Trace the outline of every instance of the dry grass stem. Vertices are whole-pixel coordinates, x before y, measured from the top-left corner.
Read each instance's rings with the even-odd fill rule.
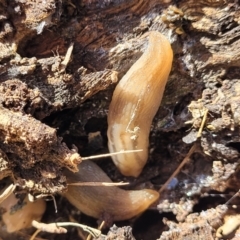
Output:
[[[240,195],[240,188],[225,204],[228,205],[229,205],[229,204],[232,200]]]
[[[197,138],[200,138],[202,134],[203,128],[205,124],[208,112],[208,109],[205,109],[205,110],[201,124],[201,125],[197,134]]]
[[[122,186],[129,185],[129,183],[127,182],[111,183],[112,182],[81,182],[77,183],[70,183],[67,185],[82,186]]]
[[[105,220],[104,222],[103,220],[98,228],[98,230],[101,230],[105,224]],[[90,234],[89,234],[86,240],[91,240],[92,239],[92,235]]]
[[[124,150],[118,152],[103,154],[92,156],[86,157],[82,157],[81,160],[90,160],[95,159],[108,157],[116,155],[129,153],[140,152],[144,150],[140,149],[138,150],[128,150],[124,151]]]
[[[71,43],[70,46],[69,46],[64,59],[61,63],[60,70],[60,72],[64,72],[71,58],[72,53],[74,45],[74,43]]]
[[[160,195],[168,185],[173,178],[179,173],[182,168],[189,160],[192,154],[196,151],[197,147],[197,146],[196,142],[191,148],[186,156],[178,167],[169,178],[160,189],[159,191]]]
[[[33,234],[30,239],[30,240],[34,240],[38,234],[39,233],[42,231],[39,229],[37,229]]]
[[[6,198],[7,200],[8,195],[9,197],[11,193],[15,190],[16,186],[17,185],[11,184],[3,191],[3,192],[0,196],[0,203],[2,203]]]

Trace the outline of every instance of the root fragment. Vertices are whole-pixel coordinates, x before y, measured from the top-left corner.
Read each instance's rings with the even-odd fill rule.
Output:
[[[81,224],[72,222],[62,222],[45,224],[45,223],[38,222],[34,220],[32,222],[32,226],[38,229],[39,231],[34,232],[37,233],[33,235],[30,240],[33,240],[40,231],[44,231],[50,233],[59,233],[57,234],[67,233],[67,229],[63,227],[69,226],[73,226],[82,228],[82,229],[90,234],[94,237],[97,238],[101,236],[105,237],[102,235],[100,230]]]

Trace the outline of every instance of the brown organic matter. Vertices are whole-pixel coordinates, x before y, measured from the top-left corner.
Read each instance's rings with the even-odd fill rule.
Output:
[[[107,115],[114,88],[118,82],[147,48],[147,37],[149,31],[157,31],[166,36],[171,43],[174,55],[172,68],[161,105],[153,120],[149,138],[149,155],[147,164],[138,178],[126,177],[121,175],[109,158],[96,162],[113,182],[126,181],[131,183],[124,190],[139,190],[145,188],[159,190],[178,167],[187,154],[192,145],[196,143],[197,149],[177,175],[173,178],[163,191],[157,205],[133,220],[121,223],[125,228],[112,227],[107,234],[108,229],[103,230],[106,239],[186,239],[216,239],[217,229],[224,229],[224,221],[230,216],[239,215],[239,198],[238,194],[240,170],[238,161],[240,153],[239,138],[239,106],[240,93],[239,89],[240,45],[239,35],[240,25],[240,6],[237,0],[178,0],[149,1],[137,0],[59,0],[34,1],[26,0],[16,1],[0,0],[0,171],[0,189],[5,188],[5,179],[18,185],[13,194],[28,192],[34,196],[55,194],[58,211],[56,215],[52,202],[47,202],[47,209],[42,221],[49,223],[59,221],[77,221],[97,228],[96,220],[82,214],[64,198],[56,194],[67,190],[65,169],[76,170],[81,160],[81,156],[89,156],[108,152],[107,143]],[[69,227],[67,235],[54,236],[49,233],[40,233],[39,237],[49,239],[86,239],[86,234]],[[0,237],[4,239],[29,239],[34,229],[9,234],[0,230]],[[239,229],[235,229],[229,234],[228,239],[238,239]],[[196,138],[200,127],[203,126],[200,137]]]

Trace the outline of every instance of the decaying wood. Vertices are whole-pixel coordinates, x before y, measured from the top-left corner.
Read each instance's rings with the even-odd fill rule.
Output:
[[[39,184],[33,184],[32,190],[37,190],[55,192],[48,186],[51,186],[53,179],[59,178],[61,167],[66,167],[73,171],[77,171],[77,165],[81,162],[81,158],[75,150],[69,150],[64,143],[63,144],[56,134],[56,130],[42,123],[31,116],[20,112],[13,112],[0,106],[0,146],[2,150],[11,156],[11,161],[7,164],[9,164],[8,168],[12,169],[14,175],[19,177],[19,169],[25,169],[25,173],[26,175],[34,169],[35,175],[35,183]],[[24,173],[21,171],[21,178],[24,178]],[[60,190],[58,189],[54,191]]]
[[[159,1],[155,0],[81,0],[61,1],[55,0],[39,1],[14,1],[0,0],[0,163],[0,179],[10,175],[19,186],[42,192],[61,192],[65,187],[65,180],[61,171],[64,166],[74,170],[81,159],[79,155],[86,150],[89,155],[100,149],[106,151],[106,117],[114,86],[146,48],[148,32],[152,30],[159,31],[168,37],[171,42],[174,53],[174,62],[162,104],[154,120],[150,140],[151,152],[149,162],[141,176],[130,185],[137,188],[143,183],[159,189],[175,170],[197,138],[197,133],[201,125],[203,114],[207,109],[206,121],[198,143],[201,151],[193,154],[189,163],[176,177],[176,186],[172,183],[162,194],[158,207],[159,212],[173,212],[182,223],[177,226],[181,231],[182,227],[190,229],[190,224],[184,220],[198,202],[201,206],[201,197],[212,190],[223,192],[227,189],[237,192],[239,187],[238,180],[239,173],[238,162],[239,157],[240,93],[239,89],[240,43],[240,7],[237,0],[182,0],[178,1],[168,0]],[[121,176],[111,163],[107,162],[104,168],[114,180],[132,181]],[[201,215],[198,219],[201,229],[205,229],[211,240],[219,226],[207,225]],[[141,238],[151,239],[159,238],[159,226],[155,225],[157,236],[151,231],[152,236],[139,232]],[[100,132],[96,138],[86,143],[84,141],[90,132]],[[164,221],[171,229],[159,239],[173,236],[172,223]],[[68,50],[71,43],[75,44],[70,53]],[[205,231],[199,231],[197,235],[203,235]],[[74,149],[73,144],[77,146],[79,153]],[[187,235],[191,236],[192,232],[188,230]]]

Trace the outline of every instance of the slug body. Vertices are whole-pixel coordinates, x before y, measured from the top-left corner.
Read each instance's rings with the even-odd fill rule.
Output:
[[[123,150],[134,150],[141,149],[144,151],[134,153],[120,154],[112,157],[115,164],[123,175],[137,177],[141,172],[147,160],[148,156],[149,134],[152,121],[160,105],[167,80],[172,66],[173,54],[169,41],[160,32],[150,32],[149,39],[149,43],[148,47],[141,57],[139,58],[119,82],[113,94],[112,100],[110,104],[108,116],[108,146],[111,153]]]
[[[3,209],[1,217],[6,226],[7,232],[12,233],[26,228],[30,228],[32,225],[32,221],[35,220],[40,221],[45,211],[46,207],[46,203],[44,199],[39,199],[34,202],[30,202],[27,196],[22,203],[19,203],[19,199],[16,198],[14,193],[10,193],[12,194],[7,198],[0,204],[0,208]]]
[[[88,215],[99,219],[106,220],[118,221],[122,220],[129,219],[139,214],[148,208],[151,204],[157,200],[159,196],[158,192],[151,190],[143,189],[145,190],[128,191],[121,189],[117,187],[101,186],[80,186],[69,185],[68,190],[64,195],[74,206],[84,213]],[[83,161],[79,167],[79,172],[73,173],[67,170],[66,175],[68,183],[85,182],[112,182],[108,176],[94,163],[90,161]]]

